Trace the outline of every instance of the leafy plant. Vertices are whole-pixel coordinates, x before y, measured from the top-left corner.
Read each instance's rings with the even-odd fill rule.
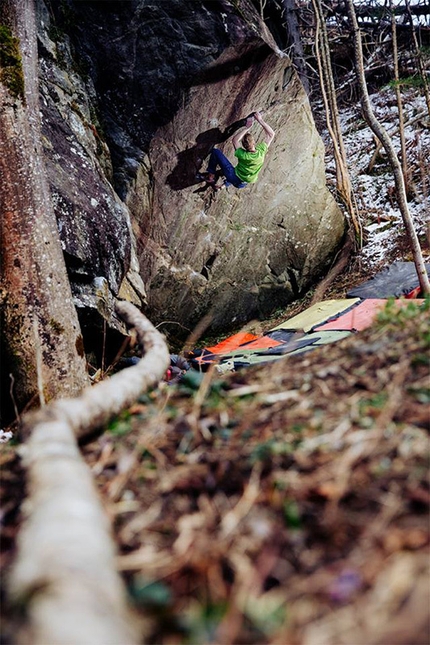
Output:
[[[250,456],[250,460],[252,464],[269,460],[276,456],[282,456],[291,454],[293,451],[293,447],[290,443],[273,438],[272,438],[267,441],[259,444],[254,448]]]
[[[222,601],[217,603],[209,603],[206,605],[197,605],[195,609],[187,615],[185,620],[188,633],[187,643],[193,644],[198,643],[207,643],[214,642],[214,637],[218,626],[225,615],[228,608],[227,603]]]
[[[390,298],[382,311],[377,314],[377,321],[380,325],[393,324],[403,327],[407,321],[414,319],[421,312],[430,311],[430,298],[427,297],[423,303],[412,300],[414,299],[409,300],[407,304],[399,307],[395,302],[394,298]]]

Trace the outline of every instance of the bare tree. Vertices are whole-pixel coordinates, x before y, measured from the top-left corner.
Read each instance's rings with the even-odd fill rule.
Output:
[[[407,156],[405,136],[404,125],[404,118],[403,105],[400,84],[398,57],[397,28],[395,14],[393,4],[393,0],[389,0],[389,6],[391,14],[392,37],[393,43],[393,55],[394,77],[396,98],[399,120],[399,134],[401,149],[401,163],[406,193],[408,194],[409,190],[408,188],[409,184]]]
[[[332,70],[328,35],[321,0],[312,0],[316,19],[316,32],[315,39],[317,60],[319,71],[320,85],[325,108],[327,128],[333,143],[336,171],[336,185],[339,195],[346,206],[354,228],[357,243],[360,247],[362,243],[362,229],[355,205],[347,163],[347,157],[343,139],[339,116],[334,79]]]
[[[411,26],[412,38],[414,45],[416,63],[423,83],[424,93],[426,99],[427,109],[430,117],[430,91],[426,73],[415,29],[413,17],[411,8],[409,0],[405,0],[406,8]]]
[[[299,28],[297,13],[297,9],[295,0],[279,0],[280,5],[283,17],[285,21],[285,28],[287,35],[288,46],[291,48],[291,57],[296,67],[301,80],[307,94],[311,93],[310,92],[309,82],[306,71],[304,51]]]
[[[57,397],[76,395],[87,383],[86,364],[78,319],[73,302],[42,158],[38,96],[37,49],[34,4],[33,0],[2,0],[0,11],[4,38],[9,38],[9,48],[15,48],[15,56],[3,61],[0,82],[0,176],[2,273],[1,290],[3,303],[2,312],[2,338],[5,363],[2,368],[7,371],[15,385],[14,398],[20,408],[38,399],[42,405],[49,400]]]
[[[365,117],[371,129],[381,142],[385,150],[392,169],[396,188],[398,203],[414,260],[421,289],[424,294],[430,294],[430,282],[426,270],[418,237],[409,211],[402,169],[391,139],[382,125],[377,119],[373,111],[366,83],[364,68],[361,34],[356,17],[353,0],[347,0],[348,13],[352,28],[354,43],[356,63],[356,70],[362,97],[362,104]]]

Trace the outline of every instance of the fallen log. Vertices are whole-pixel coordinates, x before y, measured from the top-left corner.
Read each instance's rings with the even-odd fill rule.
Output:
[[[115,567],[115,548],[108,519],[103,510],[91,473],[80,455],[76,440],[102,426],[136,399],[143,391],[157,384],[169,365],[169,352],[162,336],[132,304],[122,302],[117,305],[118,314],[136,329],[139,341],[145,349],[145,355],[139,363],[86,390],[79,398],[57,401],[23,418],[23,429],[27,439],[22,448],[22,455],[28,478],[28,497],[23,507],[24,521],[17,540],[17,557],[8,582],[8,591],[12,603],[24,609],[24,622],[17,627],[17,643],[36,645],[134,645],[139,639],[127,606],[124,585]]]

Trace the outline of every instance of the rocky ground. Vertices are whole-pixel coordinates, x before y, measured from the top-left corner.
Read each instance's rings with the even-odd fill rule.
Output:
[[[430,417],[428,303],[423,308],[412,302],[402,313],[388,307],[374,327],[340,343],[263,367],[248,369],[222,377],[213,372],[190,374],[177,386],[162,385],[157,391],[144,395],[101,435],[82,448],[114,527],[119,552],[118,559],[142,633],[142,642],[159,644],[348,645],[424,645],[429,642],[429,502],[428,466]],[[402,232],[399,215],[391,201],[390,179],[382,159],[377,175],[365,171],[373,151],[372,138],[349,113],[342,117],[352,125],[347,140],[356,189],[361,186],[361,212],[368,239],[361,253],[329,288],[324,297],[343,297],[347,289],[373,274],[382,265],[396,259],[411,259]],[[5,498],[2,567],[5,571],[13,558],[23,480],[14,445],[3,447],[1,461]],[[413,172],[420,188],[410,205],[427,255],[426,229],[430,144],[427,116],[414,120],[419,146],[410,146]],[[310,295],[265,323],[270,326],[309,305]],[[416,90],[410,93],[410,105],[423,103]],[[383,110],[388,116],[391,98]]]

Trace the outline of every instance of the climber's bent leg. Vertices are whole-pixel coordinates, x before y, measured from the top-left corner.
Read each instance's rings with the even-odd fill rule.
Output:
[[[222,173],[226,178],[229,183],[235,184],[238,179],[234,171],[234,167],[224,154],[218,149],[214,148],[211,153],[207,170],[208,174],[215,175],[217,167],[220,166]]]

